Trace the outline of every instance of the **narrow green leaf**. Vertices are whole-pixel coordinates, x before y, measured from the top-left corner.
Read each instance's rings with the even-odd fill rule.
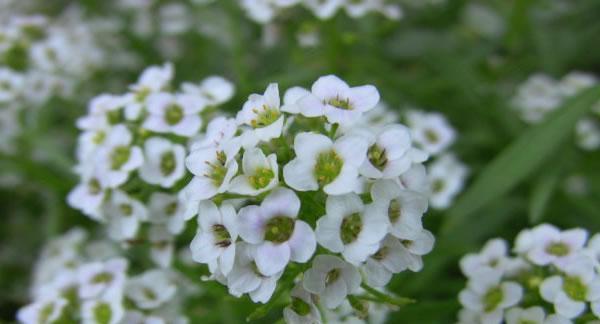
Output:
[[[600,86],[595,86],[568,100],[564,105],[548,116],[544,122],[531,128],[505,149],[491,162],[485,168],[468,189],[457,201],[448,213],[446,221],[443,225],[442,234],[447,235],[458,228],[463,224],[469,222],[474,213],[494,199],[505,194],[525,179],[552,156],[566,139],[572,135],[576,122],[590,110],[593,104],[600,100]]]
[[[530,200],[529,209],[529,219],[530,223],[535,224],[540,221],[553,194],[560,180],[561,172],[555,169],[549,173],[544,175],[538,180],[533,189]]]

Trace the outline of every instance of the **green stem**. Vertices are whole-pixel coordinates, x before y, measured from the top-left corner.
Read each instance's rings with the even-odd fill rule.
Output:
[[[417,302],[413,299],[404,297],[399,297],[391,296],[381,292],[370,286],[362,282],[361,286],[363,289],[373,296],[380,302],[386,303],[401,307],[410,304]]]
[[[329,136],[331,139],[335,139],[335,136],[337,131],[339,127],[339,125],[338,123],[334,123],[331,128],[329,132]]]

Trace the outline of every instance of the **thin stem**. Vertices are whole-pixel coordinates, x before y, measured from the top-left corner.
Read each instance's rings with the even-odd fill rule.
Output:
[[[399,297],[391,296],[381,292],[370,286],[362,282],[361,286],[363,289],[376,298],[381,302],[390,304],[402,307],[403,306],[417,302],[413,299],[404,297]]]

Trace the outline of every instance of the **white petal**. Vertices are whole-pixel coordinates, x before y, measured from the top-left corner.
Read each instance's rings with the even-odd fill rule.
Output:
[[[287,185],[298,191],[316,191],[319,187],[318,183],[313,174],[314,168],[314,161],[304,161],[297,158],[284,165],[283,173],[284,179]]]
[[[319,153],[327,151],[332,147],[333,143],[328,137],[324,135],[307,132],[297,134],[294,140],[294,150],[298,158],[305,159],[314,160]]]
[[[316,239],[319,243],[321,245],[333,252],[343,252],[344,246],[340,234],[340,229],[342,218],[332,217],[327,215],[318,219],[316,228],[315,232],[316,236]]]
[[[296,221],[293,233],[288,242],[291,250],[291,260],[297,262],[303,263],[307,261],[311,258],[315,251],[316,247],[316,239],[315,234],[312,229],[308,224],[303,221]]]
[[[561,277],[557,276],[552,276],[552,277],[545,279],[540,286],[540,294],[544,300],[548,302],[553,303],[559,293],[562,289],[562,285],[563,281]]]
[[[263,242],[264,238],[265,224],[265,220],[261,212],[260,207],[251,205],[253,206],[247,206],[243,208],[239,211],[238,219],[239,223],[238,226],[239,234],[245,241],[249,243],[256,244]]]
[[[265,242],[257,247],[256,262],[257,268],[263,275],[270,276],[282,271],[290,260],[290,249],[288,244],[275,244],[271,242]]]

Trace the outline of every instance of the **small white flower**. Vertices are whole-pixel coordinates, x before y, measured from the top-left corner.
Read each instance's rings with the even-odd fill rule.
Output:
[[[302,3],[314,13],[314,15],[323,20],[329,19],[335,15],[335,14],[341,7],[344,3],[344,0],[306,0]]]
[[[417,235],[415,239],[406,239],[400,240],[403,247],[406,251],[411,257],[407,261],[411,262],[406,267],[413,272],[417,272],[422,270],[423,266],[422,256],[428,254],[433,248],[435,242],[435,238],[432,233],[424,229],[422,229]]]
[[[230,187],[228,191],[239,194],[255,196],[276,187],[279,181],[279,168],[276,154],[272,154],[266,157],[260,148],[252,148],[245,151],[242,160],[242,174],[232,179]]]
[[[413,140],[424,150],[431,155],[438,155],[448,148],[455,140],[456,132],[441,113],[417,111],[411,111],[407,113],[407,121],[411,131]]]
[[[108,233],[111,238],[118,241],[132,239],[136,234],[140,226],[140,222],[147,219],[147,209],[140,201],[130,198],[127,194],[119,190],[116,190],[112,192],[110,201],[106,204],[104,213],[108,224]]]
[[[21,323],[28,324],[52,323],[57,320],[62,316],[66,306],[68,305],[68,301],[63,298],[52,297],[46,300],[39,300],[20,309],[17,314],[17,318]]]
[[[85,172],[90,174],[86,174],[82,176],[82,181],[68,194],[67,199],[68,204],[73,207],[82,211],[86,215],[92,218],[92,219],[101,220],[103,216],[101,209],[101,207],[104,201],[108,184],[104,183],[104,178],[91,172]]]
[[[431,206],[437,209],[444,209],[450,207],[454,199],[462,190],[464,186],[468,172],[466,165],[461,162],[451,153],[445,153],[428,166],[428,173],[431,185],[431,191],[430,200]]]
[[[92,99],[88,106],[88,113],[86,116],[82,117],[77,120],[77,128],[84,130],[106,130],[109,124],[113,124],[119,122],[121,118],[121,109],[126,103],[124,96],[119,96],[107,94],[102,94]]]
[[[300,201],[293,191],[285,188],[278,188],[272,192],[265,198],[260,206],[248,206],[241,209],[239,213],[239,235],[247,242],[256,245],[256,265],[259,272],[267,276],[283,271],[289,261],[303,263],[308,261],[316,249],[316,242],[315,235],[311,227],[305,222],[297,219],[300,208]]]
[[[289,186],[299,191],[313,191],[322,187],[327,194],[337,195],[350,192],[357,186],[358,176],[358,169],[365,159],[367,150],[367,142],[363,137],[355,135],[346,135],[334,141],[323,135],[305,132],[296,135],[294,143],[296,158],[284,166],[283,173],[285,181]]]
[[[573,229],[560,232],[558,228],[551,226],[545,226],[539,228],[536,232],[534,244],[527,254],[528,259],[535,264],[544,266],[550,264],[552,264],[560,268],[567,266],[577,255],[583,249],[588,237],[588,233],[583,229]]]
[[[270,84],[263,95],[251,94],[240,112],[238,112],[236,119],[239,125],[247,125],[251,127],[253,136],[257,141],[267,141],[280,136],[283,128],[284,121],[284,117],[280,110],[280,100],[278,86],[277,84]]]
[[[578,146],[583,149],[589,151],[594,151],[600,149],[600,124],[597,120],[590,118],[585,118],[578,121],[576,125],[576,138]]]
[[[385,286],[391,279],[393,274],[401,272],[407,269],[408,266],[416,263],[415,256],[410,253],[398,239],[390,235],[388,235],[382,242],[378,250],[371,256],[367,259],[363,268],[366,275],[367,283],[372,286],[379,287]]]
[[[374,108],[380,100],[380,96],[378,91],[374,86],[370,85],[351,87],[344,81],[333,75],[320,77],[313,85],[311,90],[311,94],[304,97],[297,102],[301,114],[308,117],[326,116],[328,122],[345,125],[352,124],[358,121],[364,113]]]
[[[417,237],[423,228],[422,223],[422,218],[427,209],[428,205],[427,199],[425,195],[414,191],[402,189],[397,183],[391,180],[384,180],[375,182],[370,192],[375,204],[382,204],[386,213],[389,227],[388,229],[391,234],[401,239],[413,239]]]
[[[78,291],[79,297],[83,299],[96,298],[105,295],[110,295],[115,293],[120,294],[123,288],[125,282],[127,267],[127,261],[121,258],[117,258],[101,262],[95,262],[87,263],[78,268],[77,274],[79,285]]]
[[[296,86],[288,89],[285,93],[283,99],[283,104],[281,107],[281,111],[286,112],[292,114],[298,114],[302,111],[298,103],[302,98],[311,94],[307,89],[300,87]]]
[[[153,225],[150,229],[148,233],[148,239],[150,243],[150,256],[152,261],[157,265],[162,268],[167,268],[171,265],[173,257],[174,251],[173,233],[172,235],[165,226],[159,225]]]
[[[540,286],[540,294],[545,301],[553,303],[556,313],[570,319],[577,317],[584,312],[587,306],[587,302],[596,302],[600,303],[600,280],[594,270],[593,263],[586,259],[577,259],[569,263],[563,268],[564,276],[556,275],[546,278]]]
[[[227,284],[230,294],[238,297],[247,292],[253,302],[267,303],[275,290],[277,282],[283,272],[276,273],[270,276],[266,276],[259,272],[255,263],[257,250],[256,247],[245,243],[238,243],[234,267],[227,277]]]
[[[205,263],[209,265],[209,268],[212,274],[218,269],[223,275],[227,276],[233,267],[236,251],[236,242],[238,235],[238,218],[235,210],[230,204],[224,204],[219,208],[211,201],[206,200],[201,202],[199,207],[198,226],[198,230],[190,245],[193,260],[200,263]]]
[[[200,96],[185,94],[178,94],[174,95],[166,92],[162,92],[152,94],[148,97],[147,102],[148,115],[142,125],[146,129],[161,133],[173,133],[181,136],[190,137],[199,131],[202,124],[202,120],[199,113],[205,108],[206,104],[205,100]]]
[[[15,100],[18,95],[19,97],[19,92],[22,91],[24,81],[22,75],[18,74],[7,68],[1,67],[0,70],[0,103],[9,102]]]
[[[164,224],[172,234],[179,234],[184,229],[186,221],[193,217],[194,214],[189,211],[179,200],[177,196],[155,191],[150,197],[149,204],[149,221],[156,224]]]
[[[312,295],[303,288],[301,284],[297,284],[291,292],[291,304],[283,310],[283,315],[287,324],[304,324],[308,323],[312,324],[321,323],[321,315],[313,300]]]
[[[479,273],[476,277],[472,277],[467,286],[467,288],[460,292],[459,299],[462,305],[466,308],[477,313],[481,314],[482,323],[497,324],[501,323],[504,310],[517,304],[521,299],[523,295],[523,288],[518,284],[514,282],[501,282],[501,273],[493,270],[487,270]]]
[[[543,74],[534,74],[523,84],[519,88],[516,96],[513,100],[513,105],[518,109],[522,119],[529,123],[536,123],[542,120],[547,113],[559,107],[563,99],[561,93],[555,80],[548,76]]]
[[[304,273],[303,287],[309,292],[320,296],[322,302],[327,308],[332,309],[340,305],[344,300],[347,295],[354,293],[360,288],[361,278],[359,271],[352,265],[335,256],[329,255],[319,255],[314,258],[312,266],[309,270]]]
[[[506,324],[520,324],[524,323],[539,324],[546,324],[545,319],[546,315],[543,308],[538,306],[536,306],[525,309],[518,307],[512,308],[507,311],[505,316],[506,320]]]
[[[597,79],[593,75],[577,71],[569,73],[562,78],[558,84],[558,88],[563,96],[568,97],[576,94],[579,92],[591,87],[597,83]]]
[[[214,106],[222,104],[231,99],[235,91],[234,84],[222,77],[218,76],[209,76],[202,81],[199,85],[188,83],[183,83],[181,87],[183,92],[189,94],[200,95],[204,97],[208,105]]]
[[[115,324],[120,323],[124,316],[125,311],[122,302],[119,298],[104,298],[100,299],[94,299],[85,301],[81,307],[81,319],[83,324]]]
[[[379,243],[383,239],[387,232],[388,226],[387,218],[382,204],[372,204],[365,206],[357,194],[348,194],[340,196],[328,196],[326,203],[326,214],[317,221],[316,235],[318,243],[331,251],[342,254],[345,260],[355,265],[365,261],[367,257],[375,253],[379,248]]]
[[[130,172],[140,167],[143,163],[143,156],[141,148],[132,145],[133,138],[131,133],[125,125],[117,125],[111,129],[102,147],[98,149],[98,164],[103,175],[106,179],[106,183],[111,187],[117,187],[127,181]]]
[[[141,309],[146,310],[158,308],[174,297],[177,290],[177,286],[172,281],[166,272],[157,269],[147,271],[137,276],[131,278],[128,282],[125,292],[128,298],[135,303],[135,305]]]
[[[144,164],[140,167],[139,172],[140,178],[148,183],[158,185],[164,188],[171,188],[178,180],[182,178],[185,173],[184,161],[186,153],[185,149],[182,145],[176,144],[166,139],[159,137],[152,137],[144,142]]]
[[[157,92],[162,90],[169,84],[173,77],[173,67],[171,63],[166,63],[162,66],[153,66],[145,69],[139,78],[136,84],[132,85],[130,89],[139,94],[142,93]]]
[[[501,239],[494,239],[487,242],[480,252],[476,254],[466,254],[460,261],[460,266],[461,270],[465,276],[470,277],[474,276],[483,269],[498,270],[502,272],[504,271],[505,264],[508,260],[508,245],[506,241]]]
[[[427,196],[431,196],[430,184],[426,169],[422,164],[413,164],[413,166],[406,172],[399,177],[399,182],[402,188],[420,193]]]
[[[234,136],[237,130],[237,122],[232,118],[228,118],[222,116],[214,118],[210,121],[204,134],[202,134],[192,140],[190,147],[191,152],[201,148],[218,146],[234,138]]]

